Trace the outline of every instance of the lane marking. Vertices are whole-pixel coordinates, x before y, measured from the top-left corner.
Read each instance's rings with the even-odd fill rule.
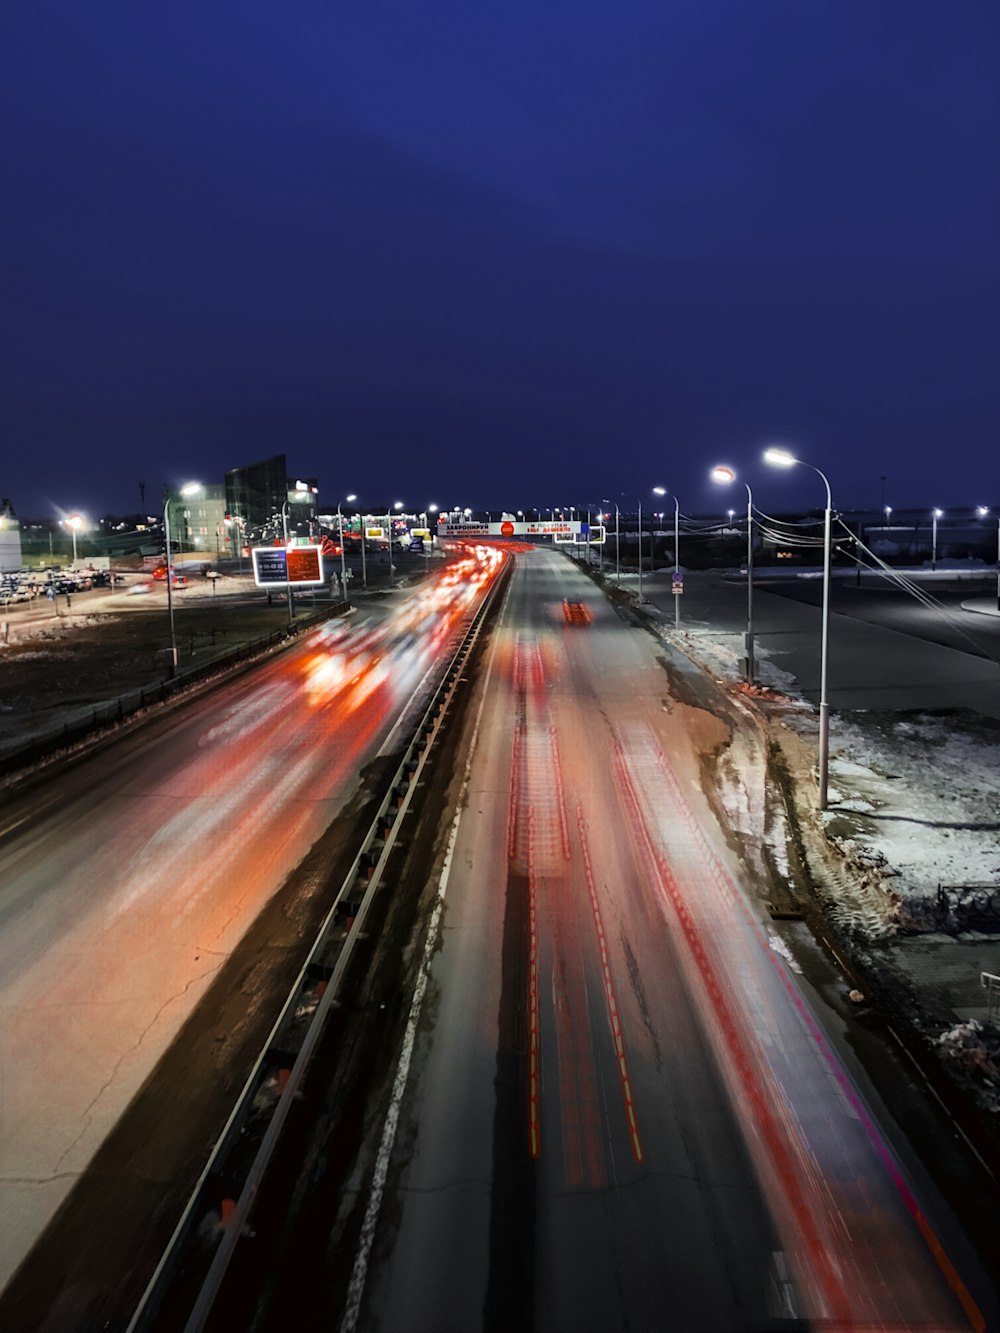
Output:
[[[529,948],[528,1010],[529,1016],[529,1153],[534,1160],[540,1157],[540,1065],[538,1003],[538,947],[537,924],[537,892],[534,861],[534,806],[528,813],[528,848]]]
[[[617,1061],[626,1118],[629,1129],[629,1143],[636,1163],[643,1161],[643,1152],[639,1133],[618,1010],[604,926],[594,878],[582,805],[578,804],[576,810],[584,869],[600,953],[603,985]]]

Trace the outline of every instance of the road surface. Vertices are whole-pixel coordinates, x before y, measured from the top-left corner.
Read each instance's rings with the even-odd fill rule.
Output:
[[[477,1329],[765,1329],[801,1320],[836,1328],[956,1329],[982,1326],[979,1309],[884,1136],[809,1009],[762,919],[756,897],[702,786],[727,738],[723,724],[672,691],[647,634],[626,628],[584,575],[555,553],[539,551],[519,561],[484,683],[478,736],[440,887],[441,915],[427,943],[427,985],[381,1144],[341,1328],[386,1333]],[[590,624],[563,615],[566,597],[590,607]]]
[[[379,614],[328,624],[270,662],[161,718],[4,804],[0,826],[0,902],[4,944],[0,959],[0,1069],[4,1070],[0,1130],[0,1288],[8,1280],[255,918],[361,787],[361,771],[391,736],[398,718],[429,670],[444,660],[458,624],[477,598],[484,564],[454,563]],[[242,1024],[256,1021],[254,989],[249,986]],[[177,1087],[174,1115],[185,1116],[185,1088]],[[218,1041],[236,1045],[240,1033],[230,1029]]]

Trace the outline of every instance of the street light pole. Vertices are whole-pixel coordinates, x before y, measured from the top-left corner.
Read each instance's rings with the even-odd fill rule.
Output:
[[[937,527],[938,519],[943,516],[943,511],[936,507],[932,512],[932,571],[936,571],[937,551]]]
[[[424,526],[429,535],[424,538],[425,556],[425,573],[429,568],[429,562],[430,548],[433,541],[433,537],[430,527],[430,516],[438,512],[438,506],[435,502],[428,505],[424,518]]]
[[[341,597],[346,600],[346,561],[343,530],[343,522],[341,506],[341,502],[339,500],[337,509],[341,564]],[[355,494],[351,494],[346,497],[348,503],[353,503],[356,499]]]
[[[71,514],[65,521],[71,532],[72,542],[72,561],[74,570],[77,562],[77,531],[82,525],[82,518],[77,514]]]
[[[753,607],[753,505],[751,488],[748,483],[743,482],[748,495],[747,512],[747,619],[746,642],[746,673],[748,683],[753,684],[755,680],[755,661]],[[712,480],[724,484],[736,480],[736,472],[727,466],[721,465],[714,468],[711,473]]]
[[[389,565],[389,574],[390,586],[394,586],[394,576],[392,554],[392,512],[390,511],[387,516],[388,553]],[[393,509],[398,511],[402,506],[403,501],[395,501]]]
[[[997,610],[1000,614],[1000,513],[997,517]],[[981,517],[986,517],[989,513],[989,508],[986,506],[978,506],[978,512]]]
[[[642,579],[642,518],[641,499],[638,502],[638,599],[640,606],[643,602]]]
[[[675,580],[680,571],[679,562],[679,501],[675,494],[673,498],[674,506],[674,573]],[[675,631],[680,629],[680,593],[675,589],[674,593],[675,615]],[[658,486],[653,488],[655,494],[664,496],[668,493],[667,488]]]
[[[826,503],[824,523],[823,604],[822,610],[819,751],[819,809],[827,809],[829,753],[828,658],[830,603],[830,586],[832,534],[832,498],[829,480],[821,470],[813,465],[795,457],[786,450],[778,448],[770,448],[765,451],[764,461],[774,466],[787,467],[799,464],[808,467],[820,476],[826,489]]]
[[[679,499],[674,495],[674,506],[675,510],[674,521],[674,553],[675,557],[674,570],[675,575],[680,574],[679,557]],[[675,607],[675,630],[679,630],[680,624],[680,598],[681,594],[677,592],[674,597]]]
[[[170,634],[171,678],[177,676],[178,658],[172,597],[173,570],[171,564],[169,513],[170,491],[166,490],[164,497],[164,525],[168,614]],[[189,497],[201,490],[201,483],[188,483],[180,489],[180,496]]]
[[[288,508],[289,502],[287,496],[281,507],[281,511],[286,563],[286,588],[288,623],[290,629],[293,624],[294,615],[293,610],[293,598],[291,584],[289,580],[289,566],[288,562],[289,550],[288,515]]]

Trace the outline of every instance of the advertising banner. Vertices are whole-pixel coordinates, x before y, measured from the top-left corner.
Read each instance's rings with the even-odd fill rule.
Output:
[[[255,586],[269,588],[293,586],[318,586],[325,583],[321,551],[319,547],[312,545],[286,548],[267,547],[251,549]]]

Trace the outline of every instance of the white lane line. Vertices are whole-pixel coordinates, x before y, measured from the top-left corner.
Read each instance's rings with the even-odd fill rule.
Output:
[[[341,1333],[354,1333],[359,1315],[375,1233],[400,1114],[424,995],[435,950],[440,920],[471,773],[500,637],[498,631],[494,638],[458,800],[439,881],[436,899],[429,925],[419,973],[411,1003],[400,1056],[374,1170],[371,1190],[361,1230],[358,1249],[349,1285],[344,1315],[340,1327]],[[497,622],[497,632],[504,621],[513,584],[512,577]]]

